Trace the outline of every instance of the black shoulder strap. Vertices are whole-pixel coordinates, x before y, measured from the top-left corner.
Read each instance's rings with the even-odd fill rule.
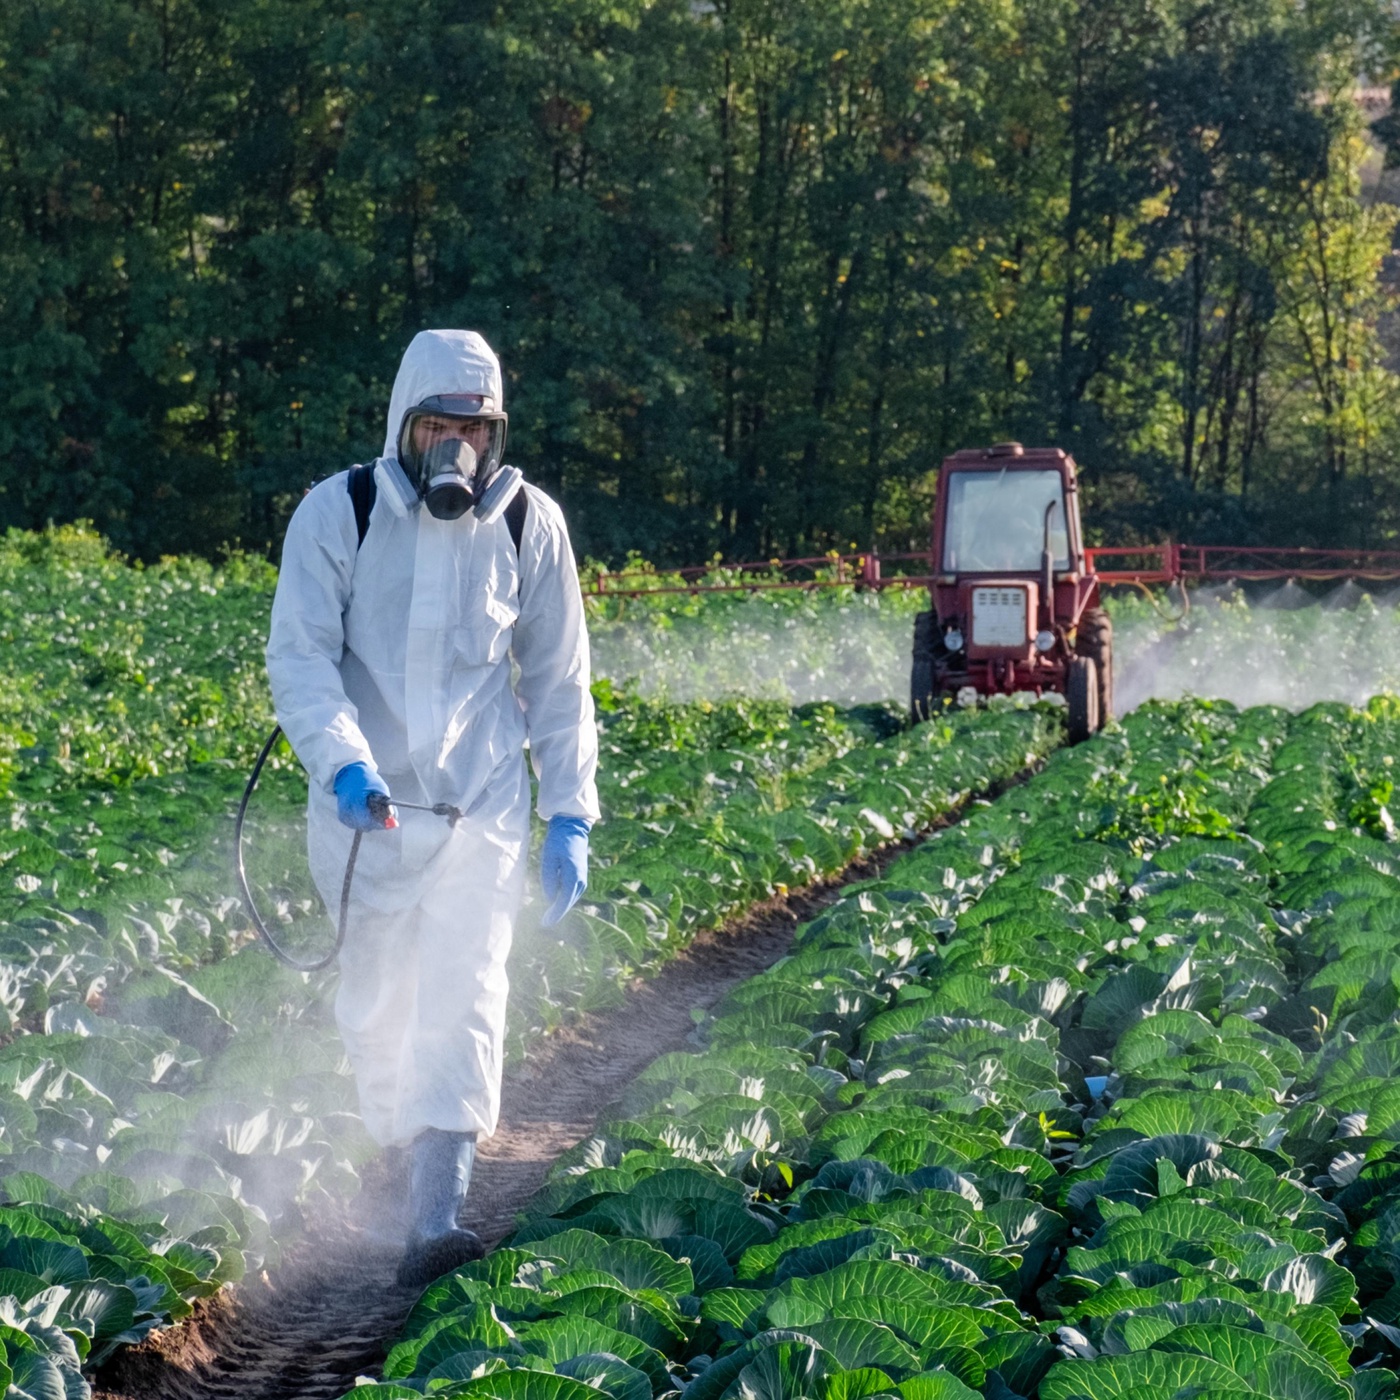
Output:
[[[527,512],[528,500],[523,484],[509,502],[504,513],[512,540],[518,557],[521,551],[524,527]]]
[[[348,472],[348,490],[352,501],[357,531],[357,548],[363,544],[367,532],[377,493],[374,463],[355,465]]]

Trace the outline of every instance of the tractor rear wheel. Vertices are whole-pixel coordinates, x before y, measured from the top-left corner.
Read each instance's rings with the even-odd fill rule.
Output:
[[[1113,716],[1113,696],[1112,621],[1103,608],[1092,608],[1085,611],[1078,625],[1076,637],[1076,653],[1094,661],[1097,670],[1099,702],[1098,711],[1098,728],[1102,729]]]
[[[931,611],[925,611],[915,615],[914,626],[911,678],[911,716],[914,722],[920,722],[929,718],[934,700],[935,673],[934,660],[935,632],[935,614]]]
[[[1068,741],[1071,745],[1080,743],[1093,736],[1101,727],[1099,713],[1099,682],[1095,662],[1090,658],[1076,655],[1069,660],[1066,688]]]

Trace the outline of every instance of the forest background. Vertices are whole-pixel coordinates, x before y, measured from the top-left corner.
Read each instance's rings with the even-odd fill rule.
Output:
[[[615,562],[633,550],[664,563],[926,544],[935,467],[948,450],[1010,438],[1067,446],[1082,465],[1092,539],[1385,546],[1400,537],[1400,363],[1390,154],[1400,155],[1400,125],[1388,103],[1397,50],[1395,11],[1382,0],[403,0],[11,0],[0,8],[0,525],[88,519],[134,556],[276,547],[306,483],[380,450],[389,388],[404,345],[423,326],[479,327],[505,360],[512,460],[566,505],[579,552]]]

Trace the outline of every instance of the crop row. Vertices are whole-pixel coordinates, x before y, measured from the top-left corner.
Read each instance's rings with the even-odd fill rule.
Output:
[[[517,933],[511,1031],[517,1047],[567,1014],[615,1002],[624,980],[673,956],[700,929],[714,926],[754,903],[831,875],[889,841],[914,835],[967,800],[1036,763],[1059,740],[1061,724],[1053,712],[1006,710],[991,713],[965,712],[849,749],[816,767],[758,770],[720,805],[698,806],[694,798],[654,802],[637,816],[611,815],[596,831],[602,863],[590,886],[590,902],[562,935],[543,930],[527,915]],[[754,761],[730,754],[727,773],[710,752],[704,760],[717,783],[735,784],[735,764]],[[869,722],[888,721],[888,713],[877,710]]]
[[[329,982],[291,975],[253,948],[216,958],[201,908],[193,899],[184,919],[55,906],[9,925],[5,949],[13,1018],[8,1042],[0,1047],[0,1148],[5,1154],[0,1226],[0,1335],[17,1383],[44,1394],[41,1382],[84,1394],[79,1372],[117,1346],[185,1314],[191,1300],[277,1257],[275,1242],[310,1196],[353,1192],[357,1165],[370,1155],[324,997]],[[697,864],[676,863],[671,891],[638,829],[600,872],[610,898],[546,936],[528,924],[513,974],[527,994],[602,998],[627,972],[660,962],[692,932],[786,880],[796,884],[937,815],[934,793],[949,804],[1020,769],[1055,741],[1059,725],[1047,714],[1009,711],[873,741],[882,717],[770,708],[637,709],[610,722],[608,799],[634,819],[694,824]],[[711,765],[719,798],[665,803],[666,766]],[[838,795],[800,823],[783,804],[808,801],[803,782]],[[676,728],[671,755],[657,753],[656,727]],[[717,872],[703,866],[718,851],[731,863]]]
[[[1394,707],[1377,702],[1364,714],[1322,707],[1294,720],[1278,711],[1199,706],[1143,712],[1090,746],[1054,755],[1043,774],[929,841],[800,931],[791,957],[733,992],[700,1031],[703,1049],[658,1059],[626,1093],[619,1117],[565,1158],[504,1249],[426,1290],[379,1382],[360,1385],[356,1400],[421,1395],[637,1400],[684,1391],[686,1399],[889,1397],[923,1400],[1258,1396],[1322,1400],[1394,1395],[1400,1339],[1400,1021],[1394,970],[1400,871],[1391,851],[1389,759],[1400,731]]]
[[[51,1004],[104,1002],[156,965],[182,976],[227,956],[250,937],[241,908],[232,895],[230,807],[243,775],[226,768],[208,767],[113,788],[89,785],[66,794],[65,803],[43,808],[11,799],[8,808],[12,854],[26,869],[0,897],[0,947],[6,971],[0,982],[0,1033],[41,1031]],[[616,710],[606,731],[608,770],[602,785],[609,815],[649,817],[657,808],[657,791],[698,765],[724,770],[721,803],[749,801],[760,783],[781,787],[789,771],[810,772],[876,737],[873,726],[823,706],[796,713],[785,706],[732,704],[713,708],[638,705]],[[250,863],[257,870],[264,846],[301,860],[305,779],[289,756],[264,778],[250,831]],[[669,736],[670,748],[649,747],[662,734]],[[279,842],[278,822],[287,825],[285,844]],[[609,863],[605,836],[602,863]]]
[[[232,805],[243,787],[247,763],[214,759],[166,774],[141,776],[119,783],[80,778],[57,789],[35,788],[33,774],[18,778],[5,803],[9,829],[0,846],[0,921],[20,925],[58,910],[141,911],[149,923],[159,913],[174,913],[196,961],[226,955],[236,937],[237,914],[227,906]],[[760,792],[780,796],[788,772],[806,773],[891,730],[890,715],[879,710],[849,717],[829,706],[810,706],[799,712],[778,703],[736,701],[710,706],[675,706],[620,699],[601,686],[609,708],[602,727],[607,763],[601,786],[607,810],[620,816],[649,816],[667,786],[693,779],[713,807]],[[252,845],[256,849],[269,818],[301,820],[305,802],[305,776],[286,746],[275,753],[253,807]],[[202,947],[193,909],[212,924],[208,947]],[[251,737],[251,754],[272,722]]]

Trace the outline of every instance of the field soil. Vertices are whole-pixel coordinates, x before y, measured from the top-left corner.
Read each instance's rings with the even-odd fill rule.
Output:
[[[94,1400],[333,1400],[352,1388],[358,1376],[375,1374],[418,1295],[395,1287],[394,1274],[405,1229],[406,1176],[402,1155],[390,1152],[366,1169],[364,1189],[343,1215],[314,1218],[276,1271],[248,1278],[198,1306],[193,1317],[116,1356],[97,1379]],[[795,929],[837,898],[845,884],[874,877],[921,838],[889,845],[833,878],[760,905],[722,929],[703,933],[653,978],[629,986],[622,1006],[555,1033],[528,1062],[505,1074],[499,1132],[479,1149],[464,1221],[492,1246],[512,1230],[516,1214],[538,1190],[555,1158],[588,1135],[630,1081],[658,1055],[684,1046],[694,1025],[690,1009],[711,1007],[732,987],[770,966],[788,951]]]

